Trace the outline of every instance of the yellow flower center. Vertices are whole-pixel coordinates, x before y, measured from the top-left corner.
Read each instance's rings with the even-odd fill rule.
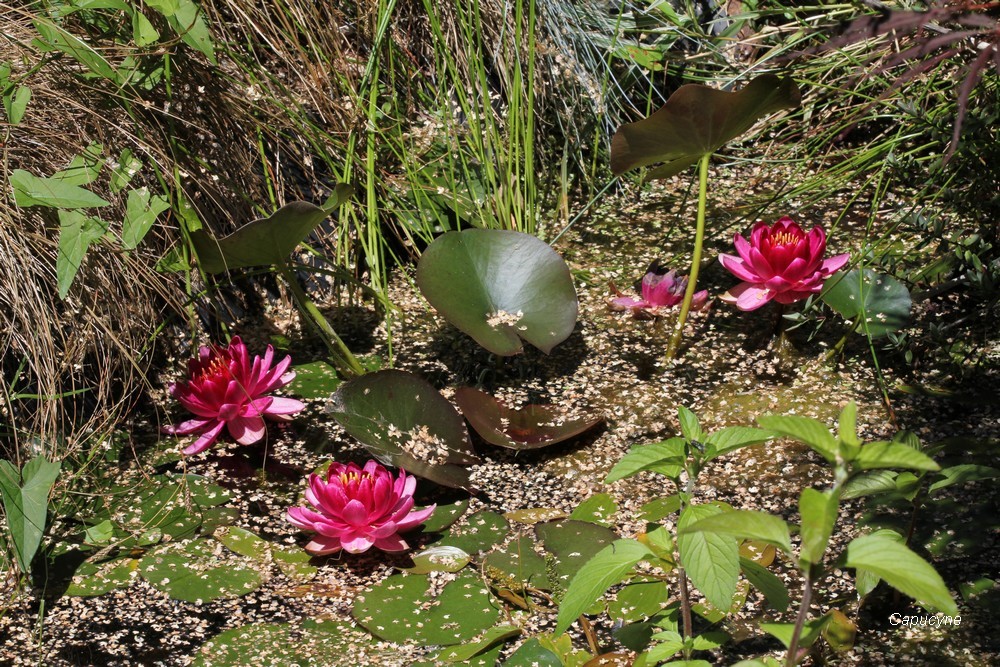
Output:
[[[797,244],[800,239],[799,235],[791,231],[783,231],[771,236],[772,246],[777,245],[786,245]]]

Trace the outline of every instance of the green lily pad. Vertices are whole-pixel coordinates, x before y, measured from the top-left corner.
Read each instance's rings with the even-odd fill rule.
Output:
[[[545,559],[533,550],[534,542],[527,538],[520,538],[513,541],[503,549],[489,553],[483,561],[483,571],[494,587],[508,589],[520,593],[528,586],[542,590],[549,590],[551,586],[546,573]]]
[[[508,230],[469,229],[459,232],[449,232],[437,238],[423,253],[418,264],[416,279],[421,292],[443,317],[492,353],[503,356],[515,355],[523,350],[522,339],[547,353],[573,333],[578,313],[578,303],[570,272],[565,262],[549,245],[530,235]]]
[[[286,389],[290,394],[306,399],[328,398],[335,391],[342,381],[338,375],[335,367],[327,362],[322,360],[293,366],[296,376]]]
[[[615,599],[608,603],[608,612],[610,617],[616,620],[620,619],[626,622],[632,622],[643,621],[661,612],[666,608],[670,598],[668,587],[665,582],[648,578],[634,580],[624,586],[616,593]]]
[[[423,529],[425,533],[441,532],[448,528],[465,514],[469,506],[469,499],[462,499],[453,503],[447,504],[438,504],[434,512],[423,524]]]
[[[469,472],[461,466],[477,462],[464,422],[452,405],[430,384],[413,374],[397,370],[384,370],[365,375],[345,383],[334,393],[328,410],[347,432],[361,442],[376,459],[445,486],[470,489]]]
[[[98,596],[129,585],[138,567],[138,561],[130,558],[121,558],[99,563],[85,561],[77,568],[64,594],[71,596]]]
[[[503,516],[489,510],[482,510],[470,516],[465,524],[452,528],[449,534],[445,535],[436,545],[457,547],[472,555],[488,551],[505,539],[509,532],[509,524]]]
[[[410,555],[415,566],[401,569],[410,574],[426,574],[433,571],[454,572],[459,571],[469,563],[471,559],[468,553],[458,547],[443,545],[436,545]]]
[[[287,204],[267,218],[253,220],[226,237],[217,239],[205,228],[192,231],[190,235],[202,269],[209,273],[218,273],[237,268],[283,264],[299,243],[303,241],[316,227],[353,194],[354,188],[347,184],[338,184],[330,198],[321,207],[307,202],[295,201]]]
[[[430,582],[427,577],[418,575],[392,575],[356,598],[352,613],[353,617],[370,632],[379,638],[402,644],[436,645],[449,646],[466,642],[494,625],[499,617],[499,608],[492,600],[486,586],[476,572],[466,570],[443,588],[439,596],[433,598],[429,592]]]
[[[677,89],[662,107],[646,119],[621,126],[613,136],[611,148],[611,169],[615,174],[656,163],[664,163],[648,173],[646,179],[665,178],[678,174],[747,130],[758,120],[781,109],[798,107],[801,98],[798,88],[791,79],[766,74],[757,77],[737,92],[722,91],[698,84],[686,84]]]
[[[244,595],[260,587],[264,580],[258,564],[247,558],[216,551],[223,550],[223,545],[203,538],[181,543],[168,543],[146,554],[139,562],[140,573],[150,584],[177,599],[191,602],[212,600],[223,597]]]
[[[319,569],[310,563],[312,556],[301,548],[283,546],[271,543],[270,550],[274,561],[285,576],[296,581],[305,581],[313,578]]]
[[[881,337],[905,327],[908,323],[912,304],[910,294],[906,287],[894,278],[866,268],[862,272],[857,269],[847,272],[839,272],[826,280],[821,298],[832,308],[846,319],[861,317],[866,318],[856,329],[862,336],[866,333],[873,338]]]
[[[485,392],[469,387],[462,387],[456,390],[455,399],[465,417],[479,435],[491,444],[517,450],[536,449],[565,441],[574,437],[603,421],[603,416],[569,419],[565,418],[562,409],[555,405],[528,405],[520,409],[510,409]]]
[[[610,526],[613,522],[613,516],[618,511],[618,506],[614,499],[608,494],[604,493],[599,493],[591,496],[584,500],[572,513],[570,518],[577,520],[594,523],[604,526]]]
[[[307,620],[300,624],[262,623],[242,626],[224,631],[197,649],[192,667],[243,667],[247,665],[330,665],[341,664],[345,655],[350,655],[355,664],[386,664],[393,656],[388,649],[380,647],[372,637],[347,623]]]
[[[552,571],[549,575],[553,587],[564,589],[583,565],[606,546],[616,540],[618,536],[610,529],[593,523],[570,519],[539,524],[535,526],[535,532],[538,539],[542,541],[545,550],[552,555]]]

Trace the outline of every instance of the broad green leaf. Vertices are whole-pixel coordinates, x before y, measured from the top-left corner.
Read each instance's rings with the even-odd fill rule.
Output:
[[[613,522],[613,516],[617,512],[618,506],[614,499],[608,494],[604,493],[599,493],[591,496],[584,500],[572,513],[570,518],[577,520],[590,522],[605,526],[610,526]]]
[[[13,188],[15,203],[20,207],[37,206],[44,206],[63,209],[69,209],[99,207],[108,206],[109,202],[90,191],[57,178],[43,178],[37,177],[23,170],[15,169],[10,176],[10,182]]]
[[[855,539],[848,545],[845,566],[853,568],[861,568],[877,575],[899,591],[913,598],[923,605],[932,607],[948,615],[958,615],[958,609],[948,590],[940,576],[931,565],[900,542],[880,534],[870,534]]]
[[[437,656],[435,660],[441,663],[449,664],[468,660],[486,651],[495,645],[522,634],[521,628],[511,625],[500,625],[486,631],[481,637],[457,647],[453,647],[442,650]]]
[[[13,126],[18,124],[22,121],[31,98],[32,92],[30,88],[26,86],[16,86],[7,94],[3,96],[3,103],[9,124]]]
[[[655,665],[668,660],[681,651],[684,647],[684,638],[679,632],[671,630],[654,634],[650,639],[656,643],[641,655],[649,665]]]
[[[839,448],[837,439],[833,436],[824,424],[812,418],[793,415],[770,415],[757,418],[759,425],[785,436],[798,440],[808,445],[820,454],[828,461],[832,463],[836,461]]]
[[[363,444],[371,454],[384,463],[402,468],[411,473],[450,487],[470,488],[469,473],[463,466],[477,462],[464,422],[455,409],[433,386],[411,373],[390,369],[367,374],[342,384],[333,395],[328,410],[347,432]]]
[[[130,149],[125,148],[121,153],[118,160],[117,165],[112,167],[112,172],[110,177],[109,186],[112,193],[117,193],[124,189],[143,165],[142,161],[133,155]]]
[[[930,485],[929,492],[933,493],[937,490],[958,484],[963,484],[974,481],[997,478],[1000,474],[1000,470],[987,466],[971,464],[960,464],[940,470],[942,478]]]
[[[68,55],[101,77],[113,81],[115,77],[115,70],[103,56],[92,47],[75,36],[51,22],[40,19],[36,19],[33,23],[41,39],[36,39],[35,44],[45,51],[58,50]]]
[[[857,331],[875,338],[881,337],[905,327],[909,321],[911,305],[911,297],[906,287],[894,278],[865,268],[863,274],[858,268],[846,273],[841,271],[827,279],[821,297],[827,304],[846,319],[864,318]]]
[[[450,531],[435,545],[457,547],[469,554],[476,555],[489,551],[506,539],[510,529],[509,525],[504,517],[490,510],[481,510],[468,517],[467,521],[461,525],[453,526]]]
[[[297,201],[287,204],[268,217],[251,221],[226,237],[217,240],[204,228],[196,229],[190,224],[190,235],[202,269],[209,273],[220,273],[232,269],[255,266],[282,265],[298,245],[309,236],[316,227],[351,196],[354,187],[346,184],[337,184],[333,197],[322,207],[306,202]]]
[[[128,195],[125,215],[122,232],[122,247],[127,250],[136,248],[151,228],[158,215],[170,207],[169,202],[162,196],[151,196],[146,187],[135,190],[131,190]]]
[[[808,572],[810,568],[821,564],[831,535],[835,525],[838,512],[838,497],[830,491],[823,492],[810,488],[805,488],[800,495],[799,506],[801,518],[801,545],[800,566],[803,571]]]
[[[256,560],[263,560],[270,552],[270,543],[250,531],[237,526],[226,526],[214,532],[213,536],[232,551],[243,556],[251,557]]]
[[[857,436],[857,407],[855,401],[850,401],[843,409],[838,419],[838,436],[840,440],[847,448],[850,455],[847,460],[852,459],[861,445],[861,442]]]
[[[61,469],[61,462],[49,462],[44,456],[40,455],[23,465],[21,472],[7,460],[0,460],[0,491],[16,561],[21,572],[28,573],[33,559],[40,545],[45,528],[48,508],[48,495]]]
[[[471,560],[470,555],[458,547],[451,546],[435,545],[410,555],[414,564],[413,567],[400,569],[411,574],[426,574],[430,572],[456,572],[466,566]]]
[[[874,442],[864,445],[852,463],[860,469],[887,468],[905,468],[914,470],[933,471],[939,470],[940,466],[925,454],[904,444],[892,442]]]
[[[534,550],[534,541],[529,538],[523,537],[512,541],[502,549],[493,551],[483,560],[481,569],[492,586],[500,591],[508,590],[520,595],[529,587],[541,590],[551,590],[552,586],[546,571],[546,560]]]
[[[60,223],[59,250],[56,265],[58,292],[61,299],[65,299],[67,295],[89,247],[93,242],[102,237],[108,228],[108,223],[98,218],[86,216],[78,211],[59,209],[58,216]]]
[[[530,638],[521,644],[507,660],[502,663],[504,667],[564,667],[563,663],[557,654],[542,645],[537,638]]]
[[[264,577],[253,560],[246,557],[223,557],[216,551],[218,543],[204,539],[196,539],[185,542],[170,542],[145,554],[139,562],[139,572],[151,585],[176,599],[192,602],[213,600],[218,598],[245,595],[263,585]]]
[[[682,512],[678,522],[679,533],[677,543],[681,563],[692,582],[716,609],[729,609],[735,592],[739,574],[739,543],[736,539],[724,534],[701,532],[686,532],[689,527],[702,520],[721,514],[726,510],[715,504],[689,505]]]
[[[651,522],[657,522],[679,510],[681,503],[680,498],[676,493],[668,496],[655,499],[646,503],[640,508],[641,516],[644,520]]]
[[[697,417],[689,408],[682,406],[678,406],[678,416],[682,434],[686,440],[703,442],[705,438]]]
[[[191,0],[176,0],[176,9],[166,17],[168,22],[185,44],[204,54],[212,65],[218,65],[214,50],[214,43],[200,7]]]
[[[708,435],[704,443],[712,447],[710,459],[746,446],[761,444],[778,436],[774,433],[766,430],[749,427],[736,426],[723,428]]]
[[[604,548],[584,564],[572,580],[560,605],[556,625],[554,631],[557,635],[562,633],[613,585],[621,582],[639,561],[653,556],[648,548],[635,540],[619,539]]]
[[[326,361],[320,360],[292,366],[296,376],[287,386],[286,391],[296,396],[308,399],[329,398],[339,386],[342,381],[338,375],[335,367]]]
[[[829,615],[806,621],[799,639],[799,647],[803,648],[811,646],[820,636],[823,629],[830,619]],[[794,632],[795,624],[791,623],[760,623],[759,629],[779,639],[788,649]]]
[[[492,444],[516,450],[537,449],[571,439],[603,421],[603,416],[567,418],[562,407],[555,405],[528,405],[518,409],[511,409],[485,392],[469,387],[461,387],[456,390],[454,398],[466,419],[483,439]]]
[[[155,28],[146,16],[137,8],[132,13],[132,21],[133,39],[136,45],[140,47],[144,47],[156,43],[160,36],[159,32]]]
[[[608,614],[610,618],[627,622],[641,621],[661,612],[667,605],[670,599],[670,592],[666,582],[654,579],[643,578],[633,580],[622,587],[615,595],[615,599],[608,604]]]
[[[446,584],[438,596],[433,596],[430,591],[431,582],[427,577],[416,575],[392,575],[370,588],[356,598],[351,612],[354,618],[372,634],[384,640],[405,644],[452,646],[465,643],[494,625],[499,616],[499,607],[491,600],[488,589],[477,572],[467,569],[459,573],[456,579]]]
[[[103,595],[114,590],[128,586],[132,582],[134,574],[138,568],[138,561],[130,558],[119,558],[100,563],[85,561],[77,568],[64,594],[70,596],[86,597]]]
[[[832,609],[827,614],[830,620],[823,628],[822,635],[829,645],[838,653],[843,653],[851,650],[854,646],[857,629],[856,625],[842,612],[837,609]]]
[[[781,579],[761,565],[749,559],[741,557],[740,562],[741,569],[747,580],[765,596],[772,607],[779,612],[785,612],[789,603],[789,595],[787,589]]]
[[[760,511],[746,510],[736,510],[713,514],[686,526],[680,530],[679,534],[705,532],[728,536],[734,538],[755,540],[771,544],[781,549],[786,553],[791,553],[790,535],[787,524],[782,518]]]
[[[680,471],[684,462],[685,439],[681,438],[672,438],[665,441],[648,445],[633,446],[629,451],[612,469],[605,480],[605,484],[629,477],[646,470],[651,470],[670,477],[675,477]]]
[[[158,12],[166,18],[173,16],[177,12],[180,5],[180,0],[146,0],[145,4]]]
[[[578,313],[578,302],[570,271],[563,259],[551,247],[534,236],[510,230],[469,229],[459,232],[449,232],[437,238],[422,254],[418,264],[416,279],[422,294],[443,317],[489,351],[502,356],[518,354],[523,350],[522,339],[547,353],[573,333]]]
[[[664,178],[677,174],[718,149],[747,130],[758,120],[779,110],[799,106],[800,93],[792,80],[765,74],[755,78],[738,92],[726,92],[698,84],[686,84],[677,89],[662,107],[646,119],[621,126],[613,136],[611,150],[611,170],[616,174],[656,163],[664,163],[647,174],[647,179]]]
[[[841,495],[843,499],[852,499],[864,496],[882,493],[896,489],[896,482],[897,472],[885,470],[871,470],[854,475],[845,483]]]
[[[379,665],[388,664],[399,655],[394,650],[381,646],[375,638],[349,623],[334,621],[315,621],[310,619],[299,623],[255,623],[224,630],[200,646],[192,655],[191,667],[246,667],[250,665],[286,666],[297,665],[343,665],[346,655],[354,665]]]
[[[94,182],[99,176],[105,162],[103,155],[104,148],[102,144],[93,142],[80,153],[74,156],[67,167],[51,175],[48,180],[57,180],[72,185],[83,186]]]
[[[617,534],[609,528],[593,523],[569,519],[538,524],[534,528],[535,535],[544,546],[552,588],[558,599],[583,566],[599,552],[617,540]]]

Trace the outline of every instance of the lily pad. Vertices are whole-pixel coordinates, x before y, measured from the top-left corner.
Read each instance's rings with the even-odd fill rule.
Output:
[[[665,178],[678,174],[749,129],[757,120],[782,109],[798,107],[801,97],[798,88],[791,79],[767,74],[757,77],[737,92],[722,91],[699,84],[686,84],[677,89],[662,107],[646,119],[621,126],[612,138],[611,153],[611,169],[615,174],[656,163],[664,163],[648,173],[646,179]]]
[[[225,548],[220,543],[203,539],[197,539],[182,543],[170,543],[146,554],[139,563],[140,573],[150,584],[177,599],[191,602],[212,600],[223,597],[244,595],[260,587],[264,579],[256,564],[248,558],[217,552]]]
[[[430,572],[457,572],[467,565],[471,560],[469,554],[457,547],[442,545],[435,545],[411,555],[414,566],[409,568],[401,568],[406,572],[413,574],[426,574]]]
[[[358,440],[379,460],[445,486],[470,489],[469,472],[461,466],[477,462],[464,422],[452,405],[430,384],[413,374],[397,370],[384,370],[365,375],[345,383],[335,392],[328,410],[347,432]]]
[[[551,554],[552,571],[549,576],[554,587],[564,589],[583,565],[606,546],[617,540],[617,536],[611,529],[592,523],[570,519],[535,525],[535,534],[542,542],[545,550]]]
[[[268,217],[251,221],[231,234],[220,239],[215,238],[206,228],[191,231],[191,237],[201,268],[208,273],[220,273],[231,269],[255,266],[281,265],[301,241],[306,239],[313,230],[338,207],[347,201],[354,191],[353,187],[347,184],[338,184],[330,197],[321,207],[307,202],[295,201],[287,204]]]
[[[99,564],[89,561],[81,562],[64,594],[71,596],[95,596],[102,595],[116,589],[125,587],[131,582],[139,562],[130,558],[121,558],[107,561]]]
[[[578,313],[578,303],[569,268],[559,254],[544,242],[528,234],[506,230],[468,229],[460,232],[449,232],[437,238],[424,252],[419,260],[416,278],[421,292],[443,317],[492,353],[506,357],[523,351],[522,339],[547,353],[573,333]]]
[[[592,416],[583,418],[567,419],[558,405],[528,405],[520,409],[510,409],[485,392],[469,387],[462,387],[456,390],[455,399],[465,417],[480,436],[489,443],[507,448],[520,450],[541,448],[570,439],[603,421],[603,416]]]
[[[345,655],[350,655],[357,664],[384,664],[393,657],[386,648],[381,648],[371,636],[346,623],[307,620],[300,624],[261,623],[242,626],[224,631],[200,647],[194,656],[193,667],[242,667],[247,665],[340,664]]]
[[[437,542],[436,545],[457,547],[469,554],[475,555],[489,550],[504,540],[509,532],[509,524],[503,516],[489,510],[482,510],[470,516],[464,525],[453,527],[450,533]]]
[[[483,571],[494,587],[521,593],[528,586],[542,590],[548,590],[552,587],[547,577],[545,559],[533,550],[533,540],[523,537],[513,541],[502,550],[494,551],[487,555],[483,562]]]
[[[909,320],[911,305],[911,297],[906,287],[894,278],[866,268],[862,271],[857,269],[847,272],[840,272],[830,277],[825,283],[822,298],[827,304],[846,319],[864,317],[865,321],[858,326],[857,331],[862,334],[866,333],[873,338],[881,337],[905,327]]]
[[[415,643],[422,645],[434,645],[449,646],[466,642],[494,625],[499,617],[499,609],[492,600],[486,586],[476,572],[466,570],[443,588],[439,596],[434,597],[429,593],[430,583],[427,577],[416,575],[393,575],[374,586],[356,599],[352,612],[355,619],[377,637],[400,644]]]
[[[292,382],[287,386],[287,391],[292,394],[301,398],[310,399],[327,398],[335,391],[342,381],[338,375],[335,367],[327,362],[322,360],[293,366],[296,376]]]
[[[447,504],[442,504],[438,503],[434,513],[423,523],[423,531],[426,533],[441,532],[448,528],[465,514],[469,506],[469,499],[462,499],[453,503]]]

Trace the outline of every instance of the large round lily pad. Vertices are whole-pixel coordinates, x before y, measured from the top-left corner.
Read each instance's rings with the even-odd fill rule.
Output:
[[[858,333],[870,335],[874,339],[905,327],[909,319],[911,304],[911,297],[906,287],[894,278],[865,268],[863,272],[857,269],[847,272],[840,272],[830,277],[825,283],[822,298],[832,308],[848,320],[860,317],[866,318],[857,329]]]
[[[508,356],[523,351],[522,339],[547,353],[572,333],[578,315],[578,303],[570,272],[565,262],[549,245],[530,235],[508,230],[469,229],[459,232],[449,232],[439,237],[425,250],[418,263],[417,284],[426,298],[448,321],[494,354]]]
[[[477,462],[464,422],[452,405],[430,384],[413,374],[397,370],[385,370],[365,375],[345,383],[334,393],[328,410],[347,432],[358,440],[380,461],[449,487],[470,488],[469,473],[463,466]]]
[[[488,394],[470,387],[461,387],[456,391],[455,398],[465,417],[480,436],[491,444],[513,449],[535,449],[565,441],[574,437],[603,421],[603,416],[567,418],[562,408],[556,405],[528,405],[520,409],[510,409]]]
[[[746,131],[758,120],[781,109],[797,107],[800,102],[799,90],[791,79],[766,74],[757,77],[737,92],[722,91],[698,84],[686,84],[677,89],[661,108],[645,119],[621,126],[613,136],[611,148],[611,168],[616,175],[634,168],[659,163],[663,163],[647,175],[647,179],[666,178],[679,173]]]
[[[207,601],[223,597],[232,597],[244,595],[260,587],[264,580],[264,574],[260,570],[260,565],[247,558],[230,553],[219,543],[213,540],[197,539],[182,543],[170,543],[146,554],[139,562],[139,572],[150,584],[177,599],[192,602],[200,600]]]

